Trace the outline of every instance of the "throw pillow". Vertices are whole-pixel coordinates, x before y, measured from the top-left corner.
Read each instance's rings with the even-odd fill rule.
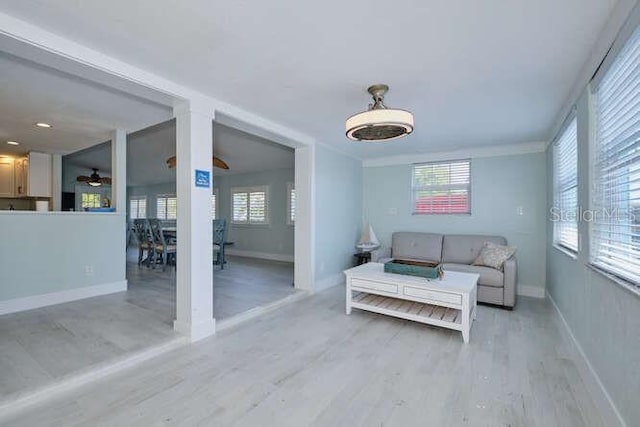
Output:
[[[504,262],[512,256],[516,252],[517,248],[515,247],[500,245],[495,244],[491,242],[485,242],[485,243],[479,255],[472,264],[474,265],[491,267],[495,269],[502,270]]]

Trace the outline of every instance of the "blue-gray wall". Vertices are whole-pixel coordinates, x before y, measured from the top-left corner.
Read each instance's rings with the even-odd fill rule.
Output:
[[[583,248],[574,259],[553,246],[553,224],[549,221],[547,241],[547,290],[555,302],[621,415],[629,426],[638,425],[640,418],[639,392],[640,388],[640,296],[614,282],[588,266],[589,227],[587,222],[578,223]],[[589,203],[589,100],[586,91],[577,103],[578,143],[578,205],[587,210]],[[551,145],[547,154],[547,174],[550,178],[553,174],[552,151]],[[549,179],[547,207],[551,209],[553,202],[553,191]]]
[[[293,261],[294,249],[294,227],[287,224],[287,184],[295,182],[294,169],[280,169],[254,173],[214,176],[212,188],[218,190],[218,217],[228,220],[228,231],[227,240],[235,242],[233,246],[229,248],[229,253],[243,253],[249,255],[274,255],[277,259]],[[262,186],[269,186],[269,225],[235,225],[230,223],[231,213],[231,187]],[[164,194],[176,194],[176,183],[167,183],[148,186],[127,187],[127,204],[130,197],[135,196],[147,196],[147,217],[152,218],[157,217],[156,202],[157,195]]]
[[[125,281],[125,221],[123,215],[112,213],[64,213],[60,212],[38,213],[9,213],[1,212],[0,217],[0,228],[2,235],[0,242],[0,271],[2,271],[2,286],[0,286],[0,301],[50,293],[72,289]],[[91,266],[94,272],[90,275],[86,275],[85,266]]]
[[[156,199],[158,195],[176,195],[176,185],[175,181],[170,183],[166,183],[154,185],[144,186],[127,187],[127,212],[129,216],[129,199],[134,196],[147,196],[147,218],[157,218],[157,212]]]
[[[314,231],[315,235],[315,274],[316,290],[339,283],[344,280],[343,270],[353,266],[353,256],[362,225],[362,162],[319,145],[316,148],[314,167],[315,203]]]
[[[418,231],[440,233],[501,235],[507,238],[509,244],[517,246],[519,284],[533,287],[544,288],[545,278],[545,233],[546,225],[545,206],[546,196],[545,153],[533,153],[518,155],[473,158],[471,162],[471,215],[413,215],[411,203],[411,165],[368,167],[364,168],[364,221],[370,223],[384,246],[389,247],[393,231]],[[518,214],[518,207],[522,207],[523,216]]]
[[[213,187],[218,189],[218,214],[220,218],[227,219],[228,227],[228,240],[233,241],[234,245],[229,248],[229,253],[255,252],[272,255],[279,255],[279,259],[293,261],[294,249],[294,227],[287,224],[287,184],[295,181],[294,169],[281,169],[248,174],[237,174],[214,177]],[[268,186],[269,225],[238,225],[230,224],[231,214],[231,188],[238,187],[263,186]]]

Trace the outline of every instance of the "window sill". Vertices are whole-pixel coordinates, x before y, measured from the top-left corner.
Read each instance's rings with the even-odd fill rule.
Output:
[[[635,284],[612,273],[607,271],[600,267],[591,263],[587,263],[587,267],[593,271],[603,276],[623,288],[637,296],[640,297],[640,288]]]
[[[557,244],[553,244],[553,247],[560,252],[564,254],[570,258],[574,260],[577,260],[577,252],[575,252],[569,249],[564,247]]]
[[[243,228],[269,228],[272,226],[268,223],[259,223],[261,224],[255,223],[236,223],[232,222],[231,225],[232,227]]]

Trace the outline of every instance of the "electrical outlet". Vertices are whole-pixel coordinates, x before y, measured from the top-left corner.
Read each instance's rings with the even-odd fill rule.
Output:
[[[398,214],[398,209],[396,208],[389,208],[387,212],[388,215],[395,216]]]
[[[93,276],[94,272],[93,267],[92,265],[86,265],[85,268],[85,275],[88,276]]]
[[[524,215],[524,210],[523,206],[518,206],[516,209],[517,215],[522,216]]]

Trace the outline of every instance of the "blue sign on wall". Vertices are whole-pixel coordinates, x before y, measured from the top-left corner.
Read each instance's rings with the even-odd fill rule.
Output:
[[[210,173],[209,171],[199,170],[195,170],[195,187],[209,188],[210,186]]]

